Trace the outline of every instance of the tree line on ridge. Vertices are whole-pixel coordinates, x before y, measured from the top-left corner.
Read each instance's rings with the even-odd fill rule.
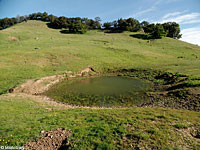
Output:
[[[39,20],[47,22],[49,27],[57,29],[66,29],[67,32],[72,33],[81,33],[81,34],[85,33],[89,30],[94,30],[99,29],[104,30],[110,32],[121,32],[125,31],[136,32],[144,32],[148,34],[150,38],[155,38],[168,37],[172,38],[177,39],[181,38],[180,29],[180,25],[175,22],[167,22],[162,24],[158,23],[157,24],[151,23],[144,21],[140,23],[137,19],[132,18],[124,19],[121,18],[117,20],[115,20],[111,22],[106,22],[102,24],[101,25],[101,20],[98,16],[93,20],[94,19],[82,18],[78,17],[72,18],[68,18],[64,16],[62,16],[58,17],[51,14],[49,16],[47,12],[43,13],[39,12],[23,16],[19,16],[11,18],[7,18],[0,19],[0,30],[7,28],[15,24],[23,22],[29,20]]]

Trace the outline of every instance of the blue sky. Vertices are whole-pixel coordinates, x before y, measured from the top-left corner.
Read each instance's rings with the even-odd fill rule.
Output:
[[[117,20],[119,18],[125,18],[132,17],[137,19],[140,21],[144,20],[155,23],[159,22],[161,23],[169,21],[174,21],[180,24],[183,37],[181,40],[200,45],[200,0],[103,0],[99,1],[89,0],[0,0],[0,18],[9,17],[15,17],[18,15],[26,15],[35,12],[42,12],[46,11],[50,14],[53,14],[57,16],[76,17],[83,17],[94,18],[98,16],[102,19],[102,22],[109,21]]]

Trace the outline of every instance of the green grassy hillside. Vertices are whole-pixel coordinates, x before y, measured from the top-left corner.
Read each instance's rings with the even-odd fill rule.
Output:
[[[0,31],[0,72],[1,70],[0,79],[0,93],[4,92],[13,87],[23,82],[27,79],[36,78],[53,74],[58,74],[62,71],[69,70],[78,71],[88,66],[92,67],[98,71],[103,71],[108,69],[125,68],[138,68],[143,69],[148,68],[171,71],[172,72],[177,72],[200,77],[200,47],[180,41],[169,38],[165,38],[151,41],[150,43],[146,40],[138,39],[131,36],[131,35],[139,33],[132,33],[128,32],[122,33],[106,33],[98,31],[90,31],[86,34],[81,35],[79,34],[63,34],[58,30],[48,28],[45,22],[37,21],[29,21],[14,26],[10,28]],[[17,37],[19,40],[10,39],[7,37]]]
[[[30,99],[25,99],[18,96],[14,98],[4,97],[0,97],[0,145],[22,145],[29,141],[39,137],[40,132],[43,130],[47,131],[53,129],[60,128],[64,128],[67,130],[72,130],[73,135],[68,140],[72,149],[82,150],[87,149],[135,149],[139,148],[143,149],[176,150],[190,149],[199,150],[200,146],[200,142],[198,138],[195,138],[198,129],[200,125],[200,113],[196,112],[167,109],[155,108],[137,108],[139,107],[124,109],[77,109],[59,110],[54,107],[49,107],[36,102]]]
[[[198,80],[193,81],[199,83],[200,73],[200,47],[174,39],[169,38],[165,38],[153,40],[145,40],[133,37],[132,35],[141,33],[126,32],[122,33],[105,33],[102,31],[90,31],[85,34],[62,34],[60,30],[48,28],[45,22],[37,21],[27,21],[0,31],[0,94],[5,93],[10,89],[23,83],[29,79],[38,79],[45,76],[61,74],[65,71],[70,71],[77,72],[89,66],[98,72],[103,72],[109,69],[150,69],[155,70],[168,71],[173,73],[177,72]],[[200,150],[200,113],[186,110],[180,110],[161,108],[142,108],[138,107],[118,109],[89,109],[85,108],[63,109],[61,110],[56,107],[46,105],[36,102],[33,97],[31,98],[9,94],[6,96],[4,94],[0,96],[0,145],[22,145],[29,141],[39,137],[41,131],[59,128],[63,128],[72,130],[73,135],[68,139],[70,144],[68,146],[72,149],[155,149],[174,150],[191,149]]]

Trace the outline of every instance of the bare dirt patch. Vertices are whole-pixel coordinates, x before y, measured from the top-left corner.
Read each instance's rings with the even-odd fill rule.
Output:
[[[75,75],[73,75],[71,71],[65,71],[63,75],[57,75],[44,77],[40,79],[36,80],[29,80],[25,83],[15,88],[10,90],[11,93],[24,93],[32,95],[38,95],[43,93],[49,89],[52,86],[65,79],[67,78],[65,77],[74,78],[72,77],[84,76],[88,74],[89,72],[94,71],[91,67],[88,67],[79,72]]]
[[[49,132],[41,131],[41,136],[43,137],[35,141],[29,142],[25,145],[25,149],[28,150],[53,150],[62,149],[64,146],[65,148],[70,144],[67,142],[67,138],[73,133],[71,131],[67,131],[61,128],[57,128],[59,129],[48,131]]]
[[[19,37],[9,36],[8,39],[15,40],[17,41],[21,39],[17,38]]]
[[[182,129],[176,129],[176,133],[178,134],[180,138],[178,142],[180,142],[184,144],[180,145],[182,149],[188,150],[192,149],[190,148],[194,146],[191,145],[199,145],[200,143],[200,139],[197,137],[195,137],[199,135],[199,130],[200,128],[198,127],[190,127],[192,128]],[[197,150],[199,150],[198,148]]]
[[[64,79],[65,78],[64,75],[54,75],[56,76],[52,76],[44,77],[38,80],[29,80],[25,83],[17,87],[12,90],[13,93],[24,93],[33,95],[37,95],[42,93],[46,91],[47,89],[48,91],[48,88]]]
[[[59,109],[79,108],[83,108],[102,109],[106,109],[103,107],[87,107],[83,106],[69,105],[65,103],[59,102],[56,101],[46,96],[42,95],[42,93],[43,93],[49,89],[52,86],[63,80],[68,79],[66,78],[71,78],[83,76],[87,76],[90,72],[94,72],[94,71],[91,67],[87,67],[76,74],[74,75],[72,71],[65,71],[63,75],[57,75],[44,77],[37,80],[29,80],[23,84],[19,86],[9,90],[10,94],[7,95],[11,97],[19,96],[25,98],[30,98],[37,102],[41,103],[48,106],[54,106]],[[47,109],[49,109],[48,107]]]

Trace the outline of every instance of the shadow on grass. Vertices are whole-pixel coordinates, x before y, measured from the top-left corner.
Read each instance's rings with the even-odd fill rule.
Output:
[[[122,33],[124,31],[120,30],[104,30],[104,33]]]
[[[83,33],[79,31],[80,32],[75,32],[67,30],[61,30],[60,33],[65,34],[85,34]]]
[[[152,35],[140,34],[132,34],[134,35],[129,35],[132,37],[145,40],[156,39],[151,36]]]
[[[190,84],[186,83],[183,83],[176,85],[168,88],[167,91],[174,90],[187,88],[200,87],[200,84]]]
[[[47,27],[49,28],[56,29],[60,29],[58,28],[57,28],[50,23],[46,23]]]
[[[64,29],[66,30],[61,30],[60,33],[65,34],[85,34],[83,32],[79,31],[80,32],[75,32],[68,30]],[[56,29],[60,29],[61,28],[57,28],[50,23],[48,23],[46,24],[48,28]]]

